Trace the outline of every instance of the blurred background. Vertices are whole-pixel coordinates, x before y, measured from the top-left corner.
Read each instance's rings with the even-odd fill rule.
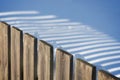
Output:
[[[41,16],[42,15],[46,15],[51,14],[56,15],[60,18],[65,18],[70,19],[70,20],[75,22],[79,22],[83,24],[88,25],[97,30],[105,33],[111,36],[117,40],[120,41],[120,35],[119,37],[120,31],[120,0],[0,0],[1,4],[0,5],[0,12],[11,11],[20,11],[25,10],[23,11],[31,10],[35,10],[40,11]]]

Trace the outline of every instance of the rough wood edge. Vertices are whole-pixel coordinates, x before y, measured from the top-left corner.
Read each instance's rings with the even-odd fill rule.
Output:
[[[78,60],[94,68],[96,68],[96,66],[94,66],[94,65],[89,63],[86,61],[79,58],[75,59]]]
[[[59,48],[58,47],[56,51],[59,51],[64,53],[70,56],[71,57],[73,57],[73,55],[66,51]]]
[[[0,25],[1,23],[6,25],[10,27],[11,26],[7,23],[3,21],[0,21]]]
[[[27,35],[31,37],[31,38],[38,39],[36,37],[28,33],[24,33],[24,35]]]
[[[43,40],[38,40],[41,42],[53,48],[53,46],[49,43]]]
[[[14,26],[10,27],[13,28],[21,32],[24,32],[22,30]]]
[[[91,64],[86,61],[79,58],[78,59],[77,57],[76,62],[77,60],[82,62],[87,65],[92,67],[93,68],[92,71],[93,75],[92,73],[92,80],[96,80],[96,66],[95,66]]]
[[[98,73],[99,74],[99,73],[103,73],[108,75],[114,79],[116,80],[120,80],[120,78],[117,77],[113,75],[108,72],[103,70],[99,70]],[[99,76],[100,75],[98,75],[98,76]]]

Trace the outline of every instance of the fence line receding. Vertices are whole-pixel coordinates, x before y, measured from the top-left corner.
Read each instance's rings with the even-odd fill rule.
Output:
[[[55,50],[57,51],[54,53],[54,46],[47,42],[39,39],[27,33],[23,33],[23,31],[15,27],[11,27],[7,24],[3,22],[0,22],[0,80],[96,80],[98,77],[98,80],[120,80],[120,79],[109,73],[98,69],[96,71],[96,66],[89,63],[79,58],[76,59],[73,55],[63,50],[59,48]]]

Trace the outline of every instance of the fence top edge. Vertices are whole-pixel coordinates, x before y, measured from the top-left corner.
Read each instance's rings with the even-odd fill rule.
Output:
[[[96,66],[95,66],[92,64],[91,64],[84,60],[79,58],[75,59],[78,60],[92,67],[94,67],[92,68],[96,70]]]
[[[24,32],[22,30],[16,27],[12,26],[11,28],[15,29],[21,32]]]
[[[34,36],[28,33],[24,33],[24,35],[27,35],[37,40],[38,39]]]
[[[7,23],[3,21],[0,21],[0,24],[3,24],[8,26],[9,27],[11,26]]]
[[[57,51],[59,51],[65,53],[71,57],[73,57],[73,55],[66,51],[62,49],[58,48],[57,47]]]
[[[53,46],[49,43],[43,40],[38,40],[41,42],[53,48]]]
[[[103,70],[99,70],[99,72],[103,72],[103,73],[107,74],[113,78],[117,80],[120,80],[120,78],[117,77],[113,75],[108,72]]]

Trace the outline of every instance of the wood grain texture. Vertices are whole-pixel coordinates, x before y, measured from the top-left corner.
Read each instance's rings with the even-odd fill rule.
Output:
[[[96,68],[92,65],[82,60],[78,59],[76,59],[75,64],[75,80],[96,80]]]
[[[8,80],[9,76],[9,63],[8,65],[9,61],[10,49],[10,29],[9,25],[5,24],[7,23],[0,22],[0,80]]]
[[[72,73],[73,71],[72,72],[73,66],[73,56],[67,52],[64,51],[60,49],[57,49],[56,54],[56,80],[72,80]]]
[[[119,79],[111,74],[105,71],[101,70],[99,70],[98,73],[98,80],[120,80],[120,77]]]
[[[53,47],[49,44],[44,41],[40,40],[39,43],[38,48],[39,46],[38,57],[38,80],[53,80]]]
[[[26,80],[36,80],[36,67],[37,69],[36,65],[37,66],[36,64],[37,60],[36,62],[37,57],[36,59],[37,51],[37,39],[34,37],[28,34],[24,34],[23,41],[23,79]]]
[[[12,27],[11,30],[11,80],[22,80],[22,62],[23,56],[22,58],[23,52],[23,48],[22,50],[23,46],[23,42],[22,39],[23,41],[23,36],[22,31],[14,27]]]

